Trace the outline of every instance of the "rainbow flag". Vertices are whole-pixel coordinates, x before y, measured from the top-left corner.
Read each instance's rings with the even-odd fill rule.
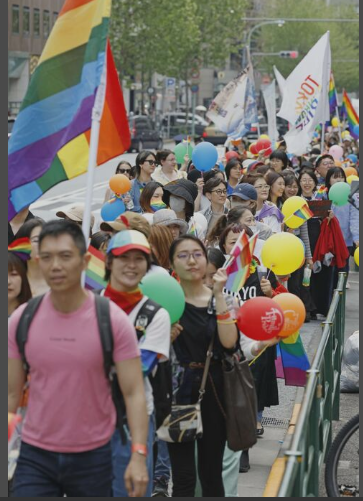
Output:
[[[234,258],[230,264],[226,268],[228,277],[225,288],[231,292],[238,293],[244,285],[250,274],[250,267],[252,259],[250,244],[254,248],[256,240],[250,243],[245,232],[243,231],[237,245],[239,246],[235,246],[231,253]],[[251,237],[252,240],[255,237]]]
[[[331,72],[329,84],[329,91],[328,93],[329,99],[330,115],[334,115],[336,114],[336,110],[338,106],[337,97],[337,95],[333,73]]]
[[[346,91],[344,90],[343,89],[342,111],[343,117],[347,117],[349,128],[350,133],[354,139],[359,139],[359,137],[356,133],[355,130],[355,126],[360,124],[359,123],[359,118],[355,110],[352,105],[348,95]]]
[[[304,205],[301,209],[297,210],[294,214],[294,216],[298,217],[306,221],[313,217],[314,214],[313,213],[308,206],[309,205]]]
[[[89,155],[92,112],[97,101],[97,110],[101,116],[97,164],[101,164],[121,154],[130,147],[130,133],[123,98],[107,35],[111,10],[111,0],[66,0],[46,44],[30,83],[9,141],[8,174],[8,220],[12,219],[18,212],[35,201],[57,183],[71,179],[87,171]]]
[[[327,198],[327,189],[324,185],[320,185],[315,193],[315,197],[314,195],[315,200],[326,200]]]
[[[275,360],[276,372],[277,377],[281,379],[285,379],[286,386],[305,386],[307,378],[306,371],[310,369],[310,364],[301,339],[299,332],[287,338],[281,339],[277,347],[277,359]]]
[[[193,217],[191,221],[191,223],[190,227],[188,231],[188,234],[195,236],[196,238],[200,238],[198,237],[198,233],[194,217]]]
[[[91,290],[96,290],[103,289],[107,286],[107,282],[104,280],[105,272],[105,257],[103,253],[92,246],[89,246],[88,251],[91,255],[91,259],[90,259],[86,273],[85,288]]]
[[[31,243],[29,238],[28,237],[25,237],[14,240],[8,247],[8,251],[13,252],[19,257],[23,260],[27,260],[30,259],[31,249]]]

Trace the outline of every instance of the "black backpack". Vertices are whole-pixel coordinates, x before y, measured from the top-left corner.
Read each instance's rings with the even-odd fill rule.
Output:
[[[117,423],[116,427],[120,431],[123,443],[126,443],[126,435],[124,429],[126,422],[126,410],[124,400],[118,382],[116,373],[111,369],[114,365],[113,360],[113,335],[110,316],[109,304],[109,300],[102,296],[95,294],[96,312],[103,353],[105,376],[110,382],[113,401],[117,412]],[[149,376],[153,390],[157,424],[159,427],[170,412],[171,406],[172,381],[171,380],[171,365],[169,361],[158,365],[158,369],[155,376]],[[20,355],[21,355],[25,370],[28,374],[30,368],[25,355],[25,347],[28,337],[28,332],[33,318],[40,305],[44,295],[30,299],[18,323],[16,334],[16,339]],[[144,304],[140,310],[134,325],[142,325],[143,329],[141,333],[139,328],[135,329],[139,340],[145,330],[161,307],[149,299]]]

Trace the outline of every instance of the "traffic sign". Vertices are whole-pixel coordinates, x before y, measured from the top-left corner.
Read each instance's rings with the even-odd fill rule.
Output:
[[[218,72],[218,79],[221,80],[225,78],[225,73],[223,71],[219,71],[221,72]]]
[[[147,89],[147,93],[151,96],[155,94],[155,89],[154,87],[150,87]]]
[[[197,93],[199,90],[199,85],[195,84],[196,85],[192,85],[191,88],[192,93]]]

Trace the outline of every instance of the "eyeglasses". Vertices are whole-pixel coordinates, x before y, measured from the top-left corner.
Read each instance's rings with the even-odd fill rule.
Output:
[[[192,256],[194,260],[198,260],[201,259],[206,256],[205,255],[202,251],[196,251],[191,253],[189,252],[184,252],[177,255],[177,258],[183,261],[185,261],[189,260],[191,256]]]
[[[335,166],[335,163],[331,161],[327,162],[322,162],[321,165],[325,167],[334,166]]]
[[[270,188],[270,186],[266,184],[267,185],[262,185],[256,186],[256,185],[254,186],[256,190],[260,190],[261,188],[261,190],[265,189],[269,190]]]
[[[155,160],[145,160],[145,162],[147,162],[151,165],[156,165],[157,164]]]
[[[212,190],[211,193],[215,193],[219,196],[225,195],[227,194],[227,190],[226,189],[222,190],[223,189],[218,189],[216,190]]]
[[[315,184],[314,181],[315,180],[309,179],[308,179],[301,180],[301,183],[304,184]]]
[[[130,173],[131,171],[131,169],[118,169],[117,172],[119,174],[123,174]]]

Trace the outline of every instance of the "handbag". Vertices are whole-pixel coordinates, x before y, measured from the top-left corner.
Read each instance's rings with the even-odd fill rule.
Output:
[[[194,441],[202,437],[203,433],[203,429],[201,411],[201,402],[203,398],[211,361],[213,354],[212,350],[213,348],[215,332],[213,333],[211,341],[208,348],[201,385],[199,391],[199,397],[196,404],[184,405],[172,405],[171,412],[165,419],[163,423],[156,432],[159,439],[171,443],[181,443]]]
[[[257,441],[256,435],[257,423],[257,397],[253,377],[247,360],[240,361],[237,355],[230,356],[226,355],[223,365],[225,408],[226,430],[228,447],[235,452],[248,449],[254,445]]]

